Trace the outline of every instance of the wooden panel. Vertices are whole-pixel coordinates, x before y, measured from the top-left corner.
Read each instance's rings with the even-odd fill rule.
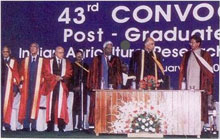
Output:
[[[114,91],[112,94],[112,114],[111,119],[112,117],[111,121],[115,121],[116,119],[115,115],[117,115],[118,110],[117,105],[118,107],[117,102],[117,92]],[[111,132],[111,131],[110,130],[110,132]]]
[[[177,123],[176,121],[177,125],[177,134],[179,135],[183,134],[181,133],[182,129],[181,124],[182,126],[182,121],[181,117],[182,117],[181,101],[182,97],[181,99],[182,93],[183,92],[177,92],[177,96],[176,94],[177,98],[177,104],[176,102],[177,108],[177,112],[176,110],[177,118]]]
[[[189,130],[188,134],[191,135],[193,135],[195,131],[195,126],[194,128],[195,124],[195,117],[191,115],[195,115],[192,113],[195,113],[194,108],[195,102],[194,104],[194,99],[189,99],[189,104],[190,108],[189,106],[189,111],[190,123],[192,124],[189,124]],[[193,92],[192,94],[191,92],[189,95],[190,98],[193,98],[194,96]]]
[[[118,92],[117,95],[117,106],[120,105],[122,105],[123,96],[123,92]]]
[[[201,95],[197,96],[199,95],[196,95],[200,93],[200,91],[196,91],[194,94],[195,103],[196,102],[198,102],[197,105],[193,105],[195,106],[195,110],[196,116],[195,114],[196,117],[194,118],[198,118],[197,119],[196,121],[195,119],[195,133],[193,133],[199,136],[201,133],[201,127],[202,129],[200,120],[197,120],[199,119],[201,119]]]
[[[101,121],[101,126],[102,124],[101,129],[102,130],[100,131],[105,132],[106,126],[106,114],[105,109],[106,111],[106,106],[105,102],[106,100],[105,99],[106,95],[105,97],[105,92],[101,92],[101,99],[100,97],[101,103],[100,101],[101,109],[100,115]]]
[[[138,101],[138,91],[133,91],[133,95],[132,93],[133,97],[133,101]]]
[[[145,97],[144,95],[145,99],[144,100],[145,104],[148,104],[150,101],[150,94],[146,92],[145,93]]]
[[[101,96],[100,98],[100,92],[97,91],[96,93],[95,102],[96,102],[95,105],[95,114],[96,112],[95,117],[95,128],[96,126],[95,131],[97,133],[101,133],[101,129],[99,128],[101,128],[101,124],[100,119],[101,121],[100,114],[100,108],[101,110],[100,106],[101,108],[100,104],[100,100]]]
[[[183,129],[184,119],[183,114],[184,116],[183,112],[185,108],[184,109],[184,105],[181,104],[183,103],[182,100],[183,102],[184,92],[179,92],[178,95],[178,104],[179,102],[178,106],[179,106],[177,111],[178,115],[178,133],[179,135],[183,135]]]
[[[190,119],[188,111],[189,111],[189,105],[188,101],[189,99],[189,95],[188,91],[184,91],[183,95],[184,95],[182,98],[182,103],[181,104],[183,112],[182,114],[183,118],[182,116],[183,120],[183,135],[187,135],[187,134],[189,130],[189,125],[188,127],[189,123],[188,122]]]
[[[163,106],[165,107],[162,107],[161,111],[162,111],[165,117],[173,117],[173,105],[172,101],[173,97],[173,93],[169,91],[165,92],[161,92],[163,93],[165,98],[164,97],[164,101]],[[173,131],[172,126],[173,126],[171,122],[169,121],[165,122],[170,126],[172,127],[167,129],[167,133],[164,134],[166,135],[172,135],[173,133]]]
[[[147,107],[152,106],[163,114],[169,127],[166,132],[162,133],[165,135],[200,135],[201,129],[201,96],[200,91],[186,90],[159,90],[155,91],[125,90],[96,90],[96,94],[95,117],[95,130],[96,134],[103,133],[113,133],[111,126],[112,122],[116,121],[116,117],[119,113],[118,108],[124,105],[124,103],[134,101],[143,102],[146,104],[151,104]]]
[[[172,130],[172,134],[178,133],[178,112],[177,114],[178,106],[178,95],[177,97],[178,93],[178,92],[173,91],[172,94],[173,92],[172,105],[172,128],[173,126]]]
[[[111,125],[112,108],[112,94],[114,93],[108,93],[107,91],[106,96],[107,97],[106,100],[107,98],[106,105],[106,110],[107,108],[106,115],[107,113],[106,118],[106,129],[107,131],[106,132],[110,133],[111,131],[110,127]]]

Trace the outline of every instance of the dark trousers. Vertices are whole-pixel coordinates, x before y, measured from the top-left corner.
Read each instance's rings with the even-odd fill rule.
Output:
[[[55,116],[55,105],[58,100],[59,94],[59,82],[58,82],[55,87],[53,91],[52,101],[52,105],[51,118],[51,122],[50,120],[47,124],[48,128],[49,131],[53,131],[54,130]],[[58,126],[59,130],[63,130],[65,127],[65,123],[63,119],[58,118]]]
[[[31,124],[31,128],[32,130],[36,130],[36,120],[34,119],[29,118],[31,117],[31,114],[32,108],[34,97],[34,81],[32,80],[30,80],[29,90],[28,93],[26,109],[26,113],[25,118],[23,122],[23,128],[28,129],[30,128],[30,124]]]
[[[23,124],[23,128],[29,129],[30,127],[30,122],[31,124],[31,129],[34,130],[36,129],[36,120],[34,119],[30,119],[31,115],[32,105],[33,99],[33,95],[29,95],[27,102],[26,111],[25,120],[24,118]]]
[[[81,119],[81,95],[80,91],[76,91],[75,93],[74,91],[74,98],[72,110],[73,127],[74,128],[75,128],[76,120],[76,115],[78,115],[78,123],[77,128],[81,128],[81,126],[83,123],[83,121]],[[83,94],[83,113],[84,115],[82,116],[86,115],[87,109],[87,95],[86,90]]]
[[[59,118],[58,121],[58,129],[60,130],[64,130],[65,126],[65,124],[64,120]],[[49,131],[53,131],[54,129],[54,120],[52,120],[47,123],[48,129]]]

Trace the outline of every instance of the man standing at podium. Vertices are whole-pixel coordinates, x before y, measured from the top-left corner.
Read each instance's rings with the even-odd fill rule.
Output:
[[[201,49],[201,43],[202,41],[199,35],[194,35],[190,37],[190,42],[191,50],[190,50],[183,55],[183,58],[180,67],[179,84],[179,88],[182,89],[182,82],[185,81],[186,83],[186,89],[196,89],[205,90],[205,93],[202,93],[202,121],[205,123],[209,122],[208,121],[208,103],[210,106],[212,97],[214,81],[214,73],[212,67],[212,61],[211,57],[209,53]]]
[[[103,44],[103,54],[95,57],[94,58],[90,67],[89,73],[87,81],[87,87],[92,90],[93,89],[108,89],[110,84],[113,88],[116,89],[120,88],[122,83],[122,68],[121,61],[119,58],[119,57],[112,55],[112,51],[113,43],[110,41],[108,41]],[[95,96],[95,92],[92,92],[91,95],[90,111],[89,122],[90,124],[94,124],[94,118]]]
[[[136,76],[136,83],[139,87],[139,82],[143,80],[143,78],[149,75],[153,75],[159,82],[163,77],[164,73],[164,69],[161,63],[161,55],[158,53],[154,51],[155,46],[155,42],[152,38],[148,37],[144,42],[144,49],[138,50],[134,52],[133,53],[131,60],[130,58],[129,72],[129,76]]]

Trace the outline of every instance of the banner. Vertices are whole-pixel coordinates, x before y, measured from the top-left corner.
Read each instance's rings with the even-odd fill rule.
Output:
[[[21,59],[28,55],[29,45],[33,42],[39,43],[40,47],[40,55],[47,58],[52,57],[56,46],[60,45],[64,47],[66,57],[72,61],[75,56],[75,50],[82,49],[85,55],[85,62],[90,63],[92,58],[102,52],[103,43],[108,40],[112,41],[114,45],[113,54],[119,56],[122,60],[128,64],[133,51],[137,49],[143,48],[144,44],[143,42],[146,37],[150,37],[154,38],[156,45],[155,50],[160,53],[163,57],[162,63],[165,70],[165,74],[169,75],[171,79],[171,89],[178,89],[178,85],[179,67],[183,54],[190,48],[189,43],[189,39],[191,35],[197,33],[201,35],[202,40],[202,48],[210,53],[214,61],[213,69],[215,73],[215,90],[214,94],[216,99],[218,99],[219,74],[219,56],[220,52],[219,48],[220,32],[219,25],[220,9],[218,1],[197,2],[187,1],[182,2],[160,1],[155,2],[151,1],[146,2],[142,1],[134,1],[130,2],[126,1],[90,1],[82,2],[78,1],[58,2],[44,2],[40,1],[36,2],[9,2],[3,1],[1,4],[1,46],[8,45],[12,48],[12,53],[16,58]]]

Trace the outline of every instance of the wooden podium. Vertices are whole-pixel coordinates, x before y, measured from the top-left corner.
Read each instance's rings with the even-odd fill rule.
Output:
[[[164,115],[167,119],[168,124],[169,126],[166,133],[161,133],[164,135],[192,135],[201,136],[201,90],[149,90],[151,91],[145,90],[96,90],[95,118],[95,132],[97,136],[101,133],[114,134],[118,134],[118,133],[114,133],[111,127],[112,122],[113,122],[117,119],[116,115],[119,114],[119,108],[122,104],[122,102],[133,102],[131,101],[139,102],[143,102],[148,105],[149,103],[153,106],[158,108]],[[129,134],[127,133],[119,133],[121,134]]]

